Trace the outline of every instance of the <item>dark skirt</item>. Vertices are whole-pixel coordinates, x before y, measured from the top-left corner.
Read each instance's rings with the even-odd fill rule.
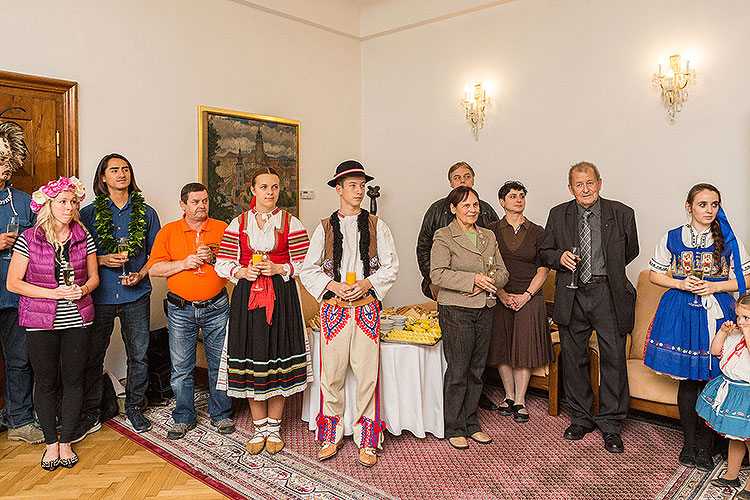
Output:
[[[227,344],[227,394],[233,397],[241,397],[263,400],[279,395],[287,397],[306,388],[309,374],[309,352],[296,282],[293,278],[285,282],[281,276],[276,275],[271,278],[276,297],[270,326],[266,320],[266,307],[247,310],[252,283],[243,279],[239,281],[232,294]]]
[[[493,309],[493,326],[487,362],[491,366],[506,365],[531,368],[550,363],[553,358],[553,354],[544,298],[541,294],[535,296],[522,308],[517,312],[504,306],[499,300],[497,304]]]

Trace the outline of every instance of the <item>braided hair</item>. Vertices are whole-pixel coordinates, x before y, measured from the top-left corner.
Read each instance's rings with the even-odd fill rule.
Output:
[[[718,219],[715,218],[711,223],[710,228],[714,244],[713,257],[714,262],[721,263],[721,256],[725,249],[725,243],[724,236],[719,223]],[[716,193],[719,199],[719,204],[721,204],[721,192],[714,186],[707,183],[700,183],[695,185],[689,190],[686,201],[688,205],[692,206],[694,199],[700,192],[709,191]]]

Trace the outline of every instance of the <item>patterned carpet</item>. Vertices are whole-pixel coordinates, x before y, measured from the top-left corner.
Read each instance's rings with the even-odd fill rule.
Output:
[[[356,462],[357,448],[350,438],[334,459],[321,463],[316,460],[317,447],[313,434],[300,419],[302,398],[298,395],[290,399],[285,410],[283,433],[287,445],[283,452],[273,457],[265,453],[252,457],[245,452],[245,444],[252,433],[252,425],[247,405],[235,412],[236,434],[221,436],[208,425],[207,392],[204,388],[195,395],[200,424],[181,441],[166,440],[172,406],[148,408],[147,415],[154,423],[152,432],[136,435],[121,416],[109,421],[109,425],[231,498],[343,500],[350,499],[478,499],[507,498],[516,500],[537,499],[613,500],[680,499],[688,500],[730,498],[708,484],[709,475],[679,466],[676,459],[682,444],[682,434],[671,426],[654,424],[638,419],[627,419],[622,432],[626,448],[625,454],[613,455],[604,450],[601,434],[597,431],[576,442],[564,441],[561,436],[569,421],[564,408],[561,417],[550,417],[546,412],[546,399],[531,395],[528,404],[532,417],[530,424],[516,424],[511,418],[480,410],[480,420],[485,431],[495,439],[491,445],[472,444],[468,451],[453,450],[446,441],[430,437],[419,439],[406,432],[397,437],[387,435],[383,452],[376,467],[367,470]],[[500,393],[494,393],[493,399],[500,401]],[[718,466],[712,475],[717,475],[722,467]]]

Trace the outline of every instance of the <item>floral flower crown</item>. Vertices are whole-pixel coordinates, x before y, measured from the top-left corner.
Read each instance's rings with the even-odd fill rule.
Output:
[[[33,213],[38,213],[46,202],[55,198],[61,191],[72,191],[77,197],[79,202],[85,198],[85,189],[82,182],[74,176],[69,178],[61,177],[55,181],[51,181],[32,194],[32,200],[29,204]]]

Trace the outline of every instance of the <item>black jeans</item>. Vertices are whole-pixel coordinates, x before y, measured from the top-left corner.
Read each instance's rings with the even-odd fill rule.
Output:
[[[84,374],[85,387],[82,413],[95,419],[99,418],[102,393],[102,377],[104,361],[114,327],[114,319],[120,317],[121,333],[126,350],[127,364],[127,376],[125,409],[138,408],[144,403],[148,380],[147,350],[149,343],[150,311],[150,293],[142,297],[130,303],[110,305],[106,304],[95,305],[95,315],[89,355]]]
[[[444,380],[444,416],[445,438],[466,437],[481,430],[477,416],[477,409],[483,386],[482,377],[485,367],[492,330],[492,312],[490,308],[484,307],[480,309],[446,305],[439,305],[439,321],[442,332],[444,353],[447,364]]]
[[[83,371],[88,352],[88,344],[91,331],[85,328],[71,328],[59,330],[27,331],[29,355],[35,378],[34,404],[47,445],[58,442],[56,421],[57,413],[57,392],[58,372],[62,383],[61,424],[60,442],[69,443],[74,437],[80,414],[83,396]]]
[[[13,429],[22,427],[34,421],[34,416],[32,410],[32,397],[33,375],[28,353],[27,336],[25,329],[18,324],[18,308],[1,308],[0,313],[0,342],[2,348],[5,373],[4,396],[5,406],[9,427]]]

